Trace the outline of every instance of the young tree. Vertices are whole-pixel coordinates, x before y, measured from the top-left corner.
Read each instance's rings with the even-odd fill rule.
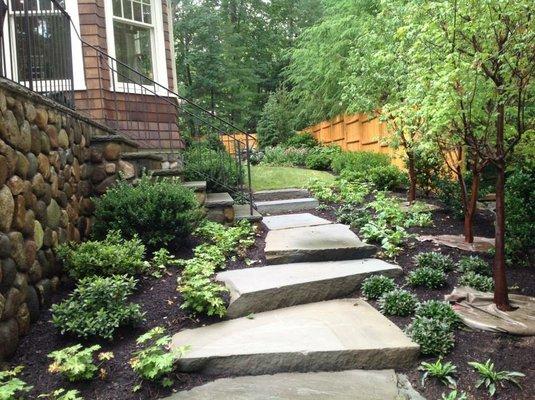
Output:
[[[505,269],[505,215],[504,192],[506,180],[506,168],[515,147],[525,133],[533,130],[535,122],[533,74],[535,70],[535,55],[534,6],[531,0],[469,0],[461,2],[454,0],[426,1],[414,8],[413,12],[418,23],[419,36],[413,51],[415,78],[434,95],[423,96],[423,103],[428,107],[427,115],[435,114],[434,120],[437,127],[449,126],[462,132],[460,136],[469,153],[478,161],[478,168],[484,163],[493,163],[497,169],[496,192],[496,221],[494,275],[495,286],[494,301],[500,310],[510,310]],[[452,110],[459,116],[453,119],[443,117],[451,114]]]

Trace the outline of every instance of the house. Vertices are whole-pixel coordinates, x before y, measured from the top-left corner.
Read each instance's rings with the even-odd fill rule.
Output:
[[[90,116],[94,120],[107,125],[137,142],[140,148],[169,152],[182,148],[177,122],[179,106],[176,90],[177,84],[174,59],[172,19],[170,0],[0,0],[0,13],[4,14],[2,32],[2,50],[0,54],[0,75],[6,77]]]

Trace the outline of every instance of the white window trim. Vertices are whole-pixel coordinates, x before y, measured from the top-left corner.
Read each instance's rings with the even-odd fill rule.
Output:
[[[72,1],[66,0],[65,10],[71,17],[73,25],[70,25],[71,37],[71,52],[73,71],[73,85],[75,91],[86,90],[85,75],[83,58],[82,47],[75,29],[80,30],[78,7],[77,1]],[[16,61],[16,48],[11,49],[11,55],[8,46],[5,46],[3,58],[6,60],[6,65],[10,65],[13,58],[14,74],[16,76],[11,76],[11,70],[6,71],[6,77],[15,81],[18,81]],[[38,80],[34,82],[35,91],[38,91],[44,87],[49,88],[55,84],[65,90],[70,90],[67,80],[61,79],[55,80]],[[15,43],[15,34],[14,23],[11,10],[7,13],[3,31],[3,37],[9,37],[11,32],[11,43]],[[19,83],[24,86],[29,87],[29,82],[21,81]],[[10,1],[8,5],[12,6]]]
[[[152,62],[154,75],[153,80],[167,89],[168,87],[167,64],[165,42],[162,4],[160,0],[151,0],[151,7],[154,35],[151,35],[152,39]],[[118,82],[116,75],[115,78],[116,92],[131,93],[150,95],[154,95],[167,96],[171,94],[168,91],[158,86],[144,86]],[[122,20],[123,18],[113,17],[113,9],[112,0],[105,0],[105,6],[106,32],[108,52],[112,58],[116,58],[114,30],[113,21],[116,19]],[[148,26],[147,24],[134,21],[128,19],[124,21],[134,25],[144,26]]]

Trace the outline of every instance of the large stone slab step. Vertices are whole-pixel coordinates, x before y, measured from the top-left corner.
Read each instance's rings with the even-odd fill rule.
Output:
[[[310,193],[307,189],[291,188],[286,189],[268,190],[254,192],[253,196],[256,201],[260,201],[279,200],[288,199],[303,198],[310,197]]]
[[[243,204],[239,205],[235,204],[234,206],[235,216],[235,221],[247,220],[252,223],[258,223],[262,221],[263,217],[257,210],[253,208],[252,213],[251,212],[251,208],[249,204]]]
[[[274,230],[294,228],[310,226],[322,225],[331,224],[332,222],[323,218],[321,218],[309,213],[301,213],[297,214],[289,214],[272,216],[264,217],[263,222],[269,230]]]
[[[264,201],[256,202],[256,205],[259,212],[263,214],[273,214],[296,211],[301,211],[314,209],[318,207],[319,203],[317,199],[313,198],[300,198],[296,199],[277,200],[269,201]]]
[[[178,370],[189,372],[199,372],[210,375],[226,374],[235,376],[271,374],[285,372],[337,371],[355,369],[391,369],[411,367],[419,355],[419,346],[410,340],[399,328],[362,299],[345,299],[308,304],[260,313],[251,318],[242,318],[230,320],[199,328],[181,331],[173,336],[171,347],[190,345],[190,350],[177,363]]]
[[[362,370],[353,370],[337,372],[291,373],[218,379],[187,391],[176,393],[167,398],[170,400],[306,400],[411,400],[423,399],[414,390],[403,377],[397,375],[393,369],[368,371]]]
[[[227,316],[234,318],[245,316],[255,313],[302,304],[317,302],[347,296],[355,292],[366,277],[375,274],[383,274],[389,276],[396,276],[402,273],[401,267],[378,259],[364,259],[330,262],[298,263],[278,265],[220,272],[215,279],[225,284],[230,291],[231,298]]]
[[[221,223],[230,223],[234,222],[235,214],[234,205],[234,201],[229,193],[223,192],[225,193],[208,193],[204,202],[204,206],[207,211],[207,218],[210,220]]]
[[[340,224],[321,225],[269,231],[266,237],[265,253],[268,264],[278,264],[321,261],[335,261],[368,258],[372,257],[377,250],[375,246],[363,242],[350,230],[349,226]]]
[[[206,194],[207,182],[205,181],[190,181],[182,183],[182,186],[186,187],[194,192],[199,203],[199,204],[204,205],[204,204],[206,200]]]

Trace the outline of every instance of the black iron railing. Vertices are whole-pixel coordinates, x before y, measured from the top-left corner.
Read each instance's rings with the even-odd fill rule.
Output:
[[[1,75],[67,106],[89,114],[92,118],[134,139],[144,148],[164,154],[176,154],[185,146],[180,134],[189,129],[197,141],[199,133],[204,136],[216,135],[226,147],[206,149],[206,146],[193,145],[187,150],[185,162],[195,159],[196,175],[209,180],[217,190],[230,191],[250,203],[250,212],[253,212],[251,184],[250,154],[254,141],[254,137],[212,112],[171,90],[140,71],[144,60],[140,54],[137,67],[110,55],[105,51],[83,39],[59,0],[8,0],[7,10],[1,42]],[[85,78],[87,89],[75,93],[71,49],[77,46],[81,47],[86,71],[92,70]],[[230,154],[225,149],[234,149]]]

